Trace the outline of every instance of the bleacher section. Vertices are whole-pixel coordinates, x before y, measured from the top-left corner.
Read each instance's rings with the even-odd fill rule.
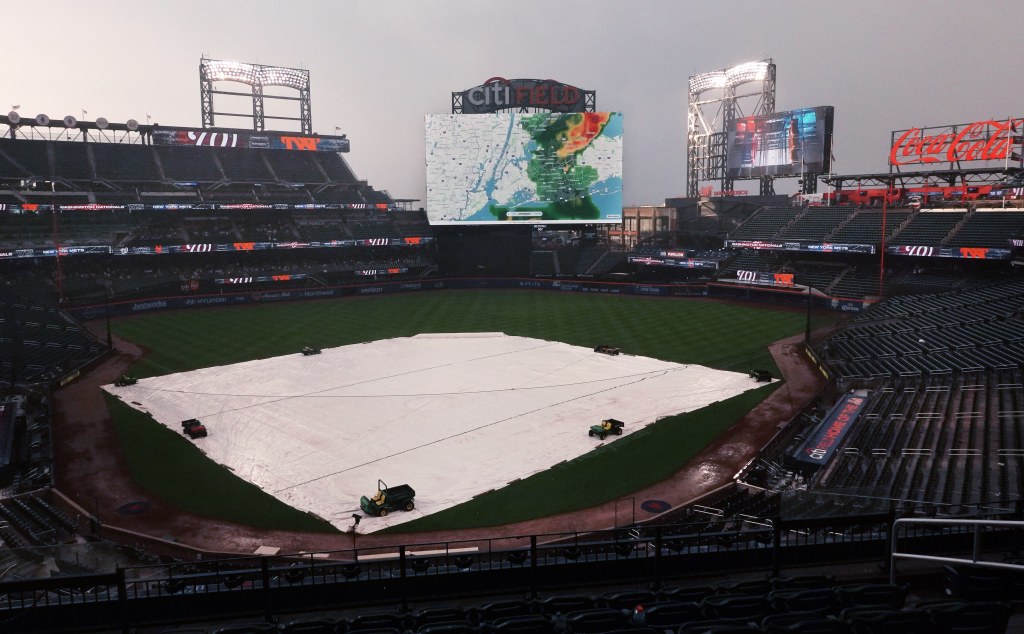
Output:
[[[947,242],[948,246],[961,247],[984,247],[1009,248],[1011,238],[1024,236],[1024,211],[1016,210],[990,209],[981,208],[968,215],[961,227],[954,232]]]
[[[938,374],[919,379],[889,380],[879,384],[870,394],[863,420],[845,440],[842,451],[813,481],[812,487],[857,496],[878,497],[927,505],[953,515],[966,506],[987,503],[997,507],[1002,500],[1018,500],[1024,498],[1024,456],[1018,450],[1024,437],[1024,389],[1019,370]]]
[[[870,244],[881,243],[883,211],[875,209],[861,209],[856,212],[843,227],[833,233],[829,237],[829,241],[837,243],[856,244]],[[904,209],[891,209],[886,212],[884,234],[888,243],[896,229],[908,220],[911,214],[910,210]]]
[[[216,161],[214,152],[208,148],[161,146],[153,146],[154,150],[161,166],[164,177],[172,181],[205,182],[214,183],[225,179]]]
[[[906,245],[912,245],[935,246],[942,245],[951,232],[963,219],[967,213],[967,209],[922,209],[921,211],[911,216],[908,223],[894,238],[895,243]]]
[[[260,151],[246,148],[234,148],[230,149],[214,149],[215,154],[223,170],[226,179],[238,183],[263,183],[275,180],[268,168],[263,155]]]
[[[52,174],[47,143],[42,141],[15,140],[4,138],[0,138],[0,171],[0,177],[11,177],[19,179],[33,177],[45,180],[52,180]]]
[[[23,190],[23,195],[31,197],[40,193],[24,189],[24,183],[33,179],[41,181],[57,180],[66,191],[60,191],[61,202],[144,202],[144,198],[164,197],[178,202],[216,200],[234,202],[332,203],[394,207],[394,201],[386,192],[374,189],[364,181],[359,181],[340,155],[324,152],[154,145],[131,143],[64,141],[46,141],[0,138],[0,189]],[[45,198],[28,202],[53,203],[53,192],[44,192]],[[81,198],[71,199],[76,191],[81,191]]]
[[[830,236],[850,217],[854,210],[847,207],[808,207],[796,219],[792,224],[780,228],[777,237],[782,240],[793,241],[803,241],[815,243],[821,243],[831,241]]]
[[[97,143],[91,146],[95,162],[97,178],[116,183],[150,183],[163,181],[163,177],[156,162],[153,150],[150,146]]]
[[[854,325],[833,337],[828,344],[828,359],[840,378],[856,378],[943,375],[1018,368],[1024,361],[1024,322],[1019,318],[1024,306],[1024,283],[1012,282],[963,292],[893,298],[873,307],[855,320]]]
[[[784,228],[800,215],[803,210],[798,207],[765,207],[753,215],[730,235],[730,239],[741,240],[764,240],[773,238]]]
[[[16,378],[15,382],[34,383],[53,381],[94,360],[105,352],[105,348],[86,333],[76,324],[53,307],[24,301],[13,294],[4,294],[0,299],[0,383],[7,382],[12,376]]]

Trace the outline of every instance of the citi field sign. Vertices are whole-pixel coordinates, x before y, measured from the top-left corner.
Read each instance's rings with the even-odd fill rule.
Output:
[[[507,79],[500,77],[492,77],[480,85],[453,95],[461,97],[462,112],[468,114],[491,113],[506,109],[525,108],[539,108],[559,112],[585,112],[586,97],[594,95],[594,91],[586,91],[574,86],[552,80],[524,79]]]
[[[888,163],[893,166],[920,165],[966,161],[1006,160],[1013,153],[1013,148],[1021,143],[1021,131],[1024,127],[1024,119],[1010,118],[1003,120],[984,120],[971,123],[937,127],[917,128],[893,131]]]

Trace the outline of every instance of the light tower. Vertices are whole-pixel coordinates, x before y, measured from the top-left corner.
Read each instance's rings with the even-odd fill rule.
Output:
[[[699,184],[701,180],[718,180],[722,191],[733,191],[733,181],[726,176],[727,132],[728,123],[739,117],[775,113],[776,65],[769,59],[736,65],[730,68],[692,75],[689,79],[689,96],[687,142],[687,196],[695,198],[699,196]],[[760,195],[774,195],[773,176],[761,176],[760,181]],[[748,83],[760,83],[759,90],[741,93],[736,89]]]

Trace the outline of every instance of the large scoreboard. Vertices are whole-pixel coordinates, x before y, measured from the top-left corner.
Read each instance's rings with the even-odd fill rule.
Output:
[[[617,112],[531,113],[500,112],[488,114],[438,114],[426,116],[425,129],[427,180],[427,215],[432,225],[518,223],[553,224],[584,223],[620,223],[622,216],[622,114]]]
[[[755,178],[763,176],[797,176],[810,173],[821,174],[830,171],[834,107],[822,106],[763,115],[738,118],[729,123],[727,137],[726,176],[731,179]]]

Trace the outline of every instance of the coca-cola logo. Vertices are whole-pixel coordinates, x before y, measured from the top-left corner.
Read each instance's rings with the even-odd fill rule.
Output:
[[[924,130],[919,128],[912,128],[903,132],[891,147],[889,159],[891,165],[897,166],[917,164],[931,164],[945,162],[989,160],[1003,160],[1009,155],[1014,139],[1012,135],[1014,127],[1019,127],[1024,121],[1020,119],[987,120],[971,123],[958,130],[950,128],[945,132],[929,136],[925,135]]]

